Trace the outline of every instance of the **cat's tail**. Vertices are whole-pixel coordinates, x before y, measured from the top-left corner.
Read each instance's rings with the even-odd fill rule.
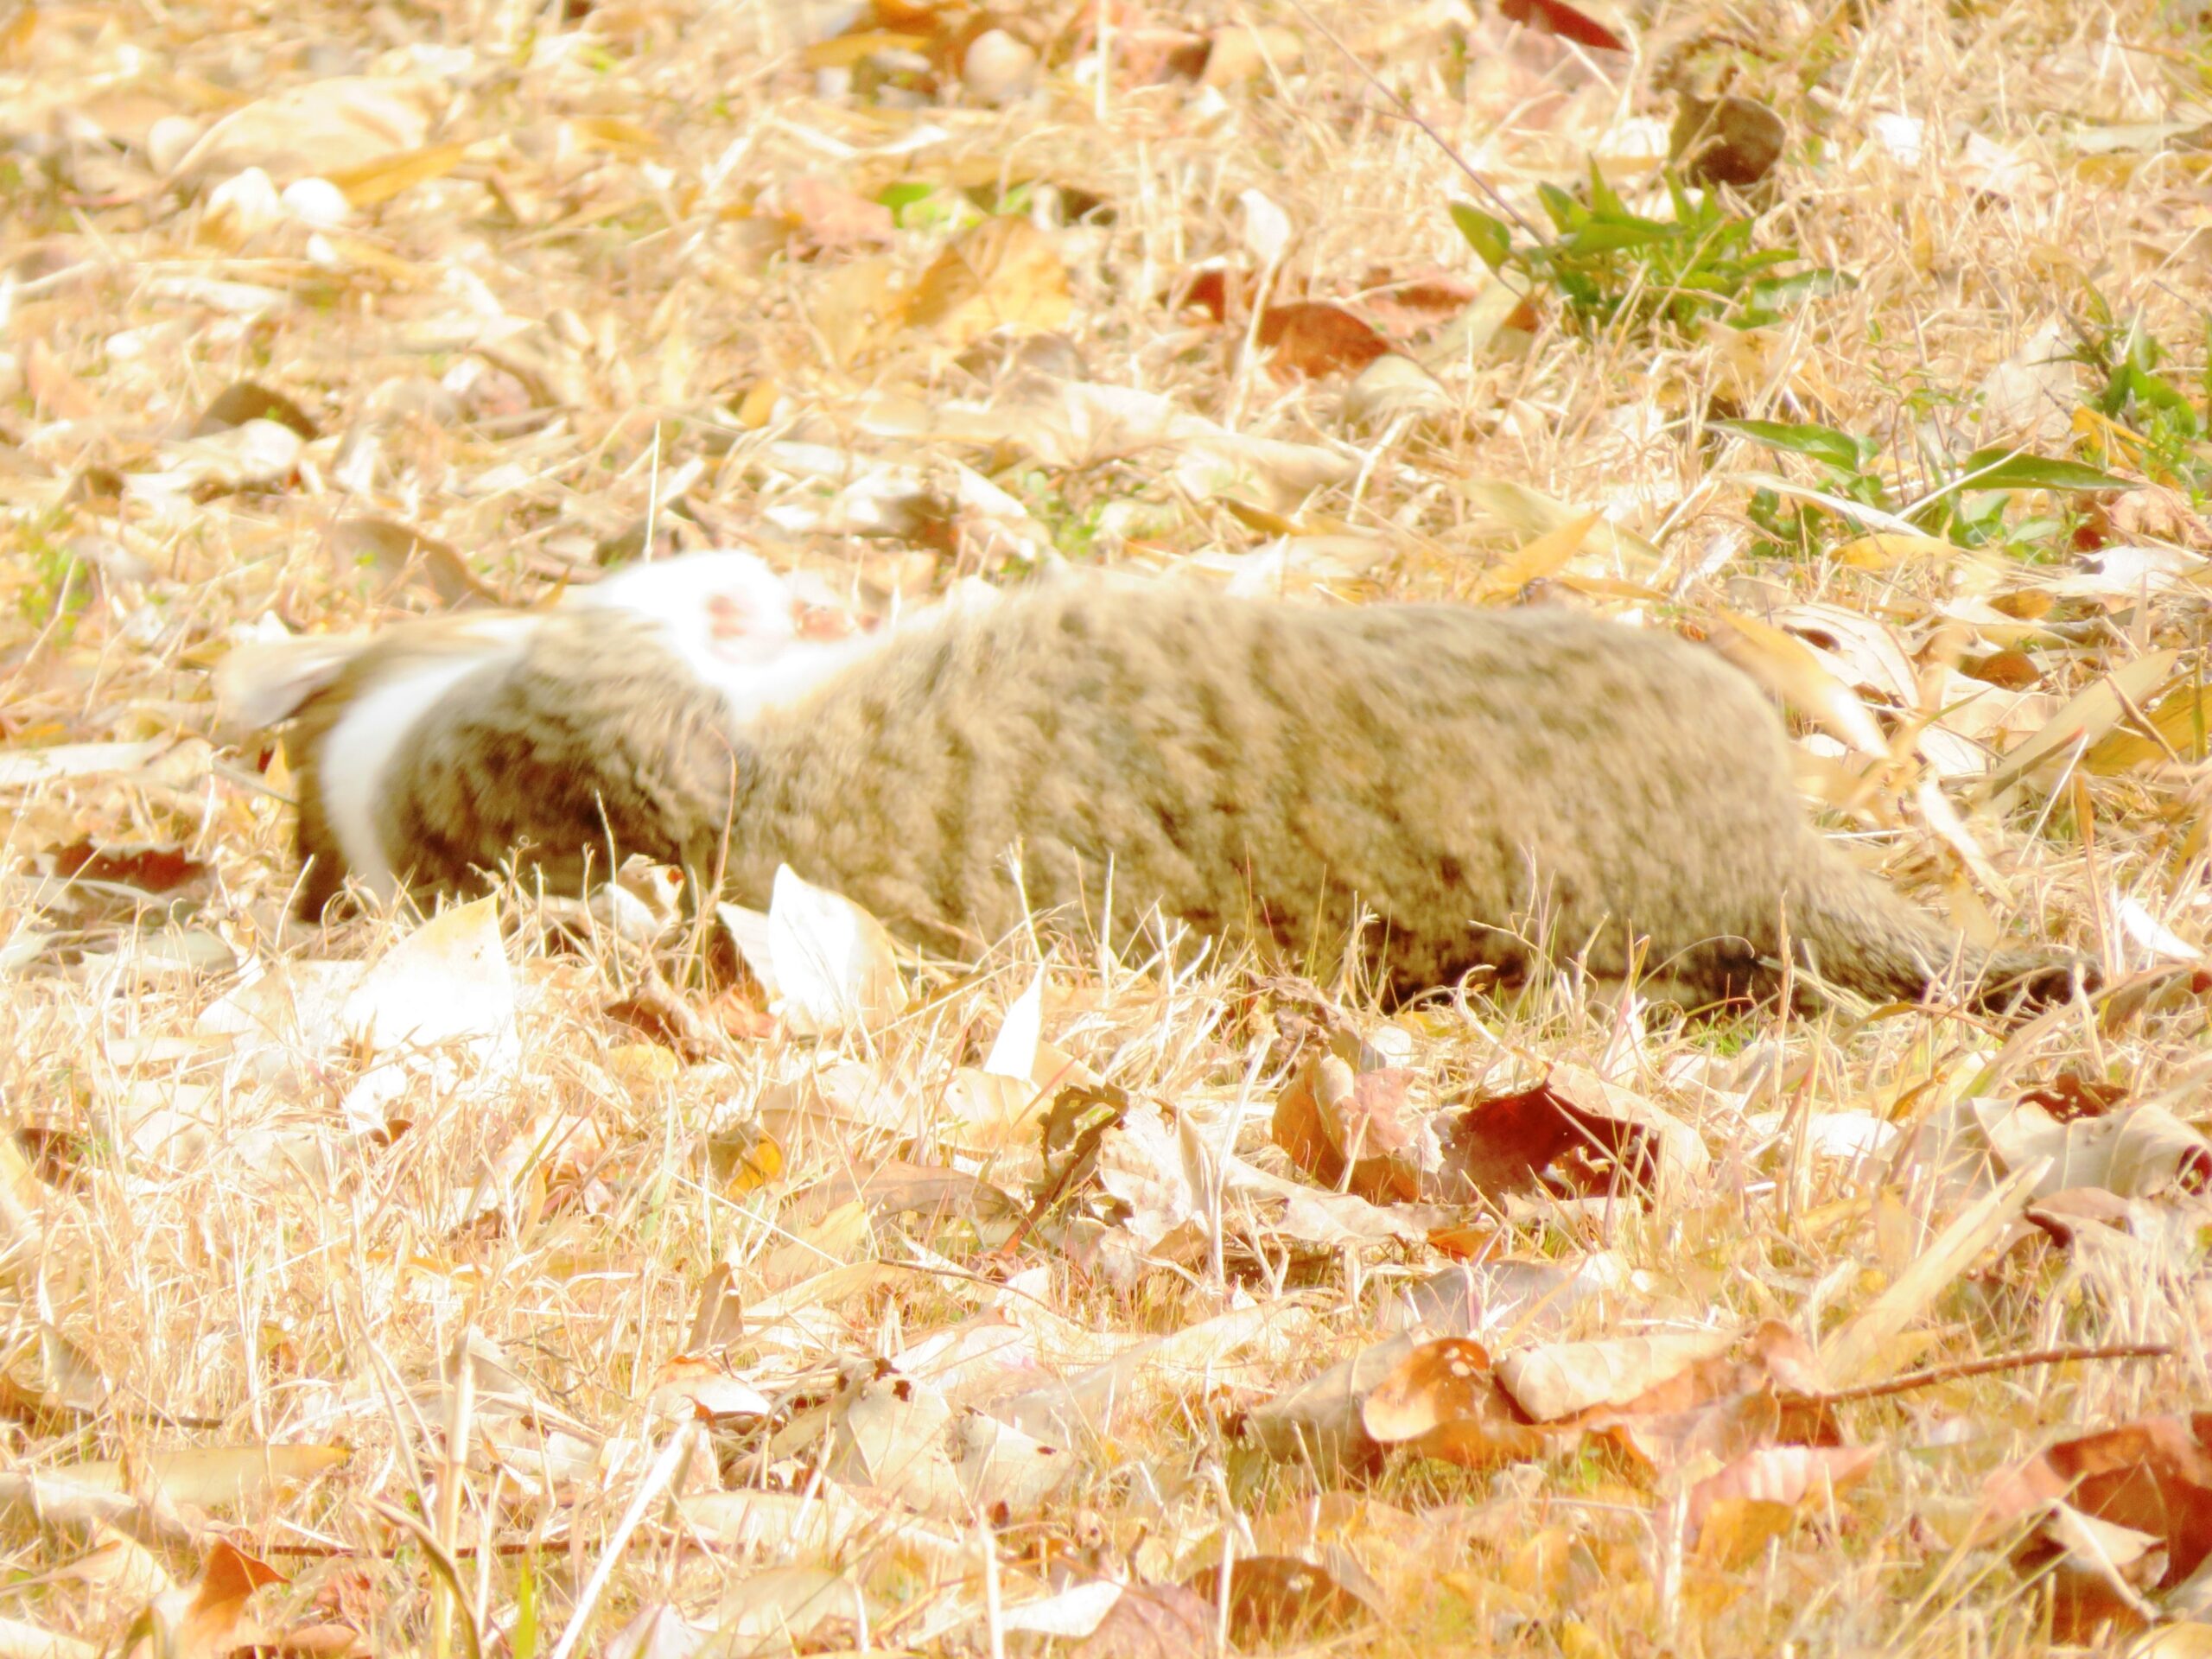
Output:
[[[2069,999],[2077,984],[2094,990],[2099,980],[2093,963],[2062,951],[2009,948],[1989,950],[1973,945],[1902,899],[1880,880],[1824,844],[1813,874],[1794,891],[1789,913],[1796,960],[1819,979],[1865,996],[1915,1001],[1942,984],[1959,982],[1971,1005],[1994,1012],[2041,1007]]]

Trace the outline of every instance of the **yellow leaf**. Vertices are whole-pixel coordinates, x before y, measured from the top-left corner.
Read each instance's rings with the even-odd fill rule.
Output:
[[[907,318],[915,326],[932,330],[948,345],[960,347],[1003,326],[1049,329],[1065,324],[1072,309],[1067,272],[1051,238],[1025,219],[1002,215],[987,219],[957,237],[924,273],[909,302]]]
[[[328,181],[344,193],[352,207],[363,207],[383,202],[415,186],[450,174],[464,157],[469,146],[460,142],[406,150],[330,174]]]
[[[619,1045],[607,1052],[605,1057],[606,1068],[616,1082],[631,1093],[655,1092],[676,1079],[682,1070],[677,1054],[658,1044],[639,1042]]]
[[[652,131],[634,123],[611,116],[581,117],[570,123],[570,130],[587,145],[632,160],[657,155],[663,147],[661,139]]]
[[[815,43],[806,48],[802,55],[806,67],[813,69],[852,67],[868,57],[880,52],[894,51],[920,52],[931,43],[926,36],[877,29],[847,35]]]
[[[2208,736],[2212,734],[2212,687],[2199,683],[2183,683],[2175,687],[2144,713],[2164,742],[2156,741],[2131,721],[2107,734],[2087,751],[2082,765],[2098,775],[2113,775],[2172,756],[2190,763],[2208,758]]]
[[[1603,515],[1594,511],[1586,512],[1560,525],[1532,537],[1498,565],[1484,574],[1483,588],[1485,594],[1503,596],[1516,594],[1528,584],[1556,573],[1579,551]]]
[[[1941,558],[1954,556],[1961,550],[1956,544],[1938,537],[1891,531],[1876,531],[1857,537],[1835,548],[1833,556],[1840,563],[1856,569],[1878,570],[1891,569],[1915,557]]]
[[[748,388],[739,404],[736,414],[739,423],[747,430],[758,431],[768,423],[781,392],[779,383],[772,377],[764,377]]]
[[[1993,797],[2079,743],[2094,743],[2113,729],[2126,714],[2125,698],[2139,704],[2165,680],[2180,652],[2171,649],[2149,652],[2092,683],[2068,702],[2044,727],[2007,754],[1986,781],[1983,796]]]
[[[2139,465],[2147,446],[2146,440],[2135,432],[2084,404],[2075,409],[2071,423],[2074,431],[2088,443],[2101,460],[2109,460],[2116,454],[2127,464]]]
[[[1803,712],[1821,721],[1836,736],[1869,757],[1887,759],[1889,751],[1878,724],[1856,692],[1827,671],[1803,642],[1784,631],[1757,619],[1726,612],[1721,619],[1725,626],[1714,639],[1729,657]]]
[[[787,1164],[780,1144],[773,1137],[760,1134],[729,1159],[724,1181],[728,1192],[741,1193],[760,1189],[780,1177]]]

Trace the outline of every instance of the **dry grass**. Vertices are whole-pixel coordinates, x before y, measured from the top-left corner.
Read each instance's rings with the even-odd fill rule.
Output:
[[[834,1581],[866,1614],[831,1620],[800,1643],[982,1650],[1008,1606],[1067,1578],[1180,1579],[1231,1548],[1357,1565],[1386,1616],[1330,1651],[2018,1653],[2048,1650],[2046,1599],[1970,1524],[1984,1474],[2062,1435],[2208,1400],[2202,1208],[2183,1194],[2141,1202],[2125,1264],[2030,1240],[1941,1286],[1887,1357],[1893,1368],[2055,1345],[2171,1341],[2163,1360],[2031,1369],[1849,1407],[1844,1434],[1881,1449],[1871,1475],[1770,1541],[1685,1549],[1669,1501],[1698,1471],[1641,1484],[1593,1456],[1473,1472],[1402,1457],[1363,1483],[1255,1450],[1239,1415],[1389,1333],[1406,1292],[1446,1264],[1423,1246],[1297,1243],[1216,1195],[1211,1247],[1118,1282],[1071,1234],[1027,1237],[1003,1285],[1008,1222],[974,1197],[918,1211],[837,1204],[893,1161],[958,1158],[1026,1205],[1033,1142],[971,1153],[948,1091],[977,1064],[1039,961],[1010,940],[973,975],[918,968],[916,1007],[864,1036],[720,1042],[706,1063],[677,1064],[607,1014],[614,959],[555,948],[510,894],[519,1071],[422,1078],[364,1134],[341,1109],[359,1061],[208,1037],[204,1012],[270,961],[377,958],[411,920],[302,935],[278,922],[291,876],[284,808],[255,787],[262,752],[219,730],[206,671],[241,627],[269,616],[319,631],[442,606],[419,560],[362,560],[340,515],[373,512],[456,549],[473,578],[524,603],[623,534],[751,542],[858,602],[939,592],[954,576],[1008,576],[1042,549],[1135,570],[1259,548],[1274,529],[1370,537],[1364,553],[1314,543],[1288,584],[1347,598],[1505,599],[1497,563],[1541,524],[1500,517],[1500,481],[1581,508],[1649,539],[1576,552],[1545,586],[1654,626],[1819,601],[1866,617],[1915,667],[1987,655],[2013,642],[1980,597],[2056,593],[2056,624],[2027,643],[2042,680],[1985,750],[2028,739],[2076,690],[2155,650],[2196,652],[2211,550],[2187,511],[2116,538],[2177,550],[2183,576],[2164,592],[2059,586],[2082,564],[2081,499],[2023,493],[1987,553],[1864,567],[1762,554],[1747,518],[1746,473],[1812,474],[1710,423],[1726,414],[1819,422],[1880,440],[1878,460],[1910,501],[1974,447],[1989,376],[2046,321],[2111,316],[2172,354],[2163,370],[2205,415],[2212,188],[2203,151],[2148,125],[2212,121],[2202,8],[1871,3],[1637,8],[1638,54],[1582,54],[1511,30],[1490,9],[1199,3],[1118,15],[1109,79],[1072,5],[1012,25],[1046,51],[1035,96],[993,108],[957,78],[915,100],[803,64],[810,20],[828,8],[619,0],[563,22],[561,4],[21,6],[0,26],[0,730],[11,749],[174,739],[140,766],[12,790],[0,881],[0,1084],[26,1164],[8,1184],[7,1470],[65,1475],[89,1459],[124,1460],[110,1520],[153,1547],[143,1563],[86,1503],[8,1516],[0,1613],[95,1643],[116,1641],[170,1578],[198,1579],[216,1536],[287,1574],[253,1615],[271,1632],[342,1624],[370,1650],[467,1651],[422,1537],[394,1510],[449,1543],[486,1650],[602,1651],[654,1609],[734,1629],[745,1610]],[[1495,1351],[1539,1339],[1777,1320],[1831,1333],[1908,1268],[1961,1201],[1915,1160],[1840,1161],[1817,1151],[1819,1115],[1867,1110],[1907,1128],[2072,1072],[2200,1113],[2205,1020],[2186,997],[2101,1023],[2084,1003],[2013,1037],[1942,1010],[1714,1024],[1583,994],[1569,979],[1496,1005],[1477,995],[1398,1017],[1414,1102],[1518,1088],[1570,1059],[1631,1086],[1698,1128],[1713,1166],[1652,1211],[1514,1224],[1491,1246],[1510,1261],[1610,1263],[1618,1281],[1547,1325],[1482,1332]],[[1241,357],[1245,315],[1221,326],[1166,299],[1210,259],[1258,276],[1241,193],[1263,193],[1293,230],[1275,296],[1385,299],[1388,283],[1482,276],[1446,206],[1466,179],[1324,32],[1532,213],[1535,185],[1586,179],[1590,156],[1632,195],[1671,111],[1659,65],[1671,48],[1776,106],[1794,136],[1757,240],[1857,280],[1756,334],[1577,328],[1557,303],[1455,355],[1414,315],[1409,349],[1431,356],[1444,413],[1361,428],[1340,410],[1346,377],[1287,380]],[[1080,1376],[1140,1337],[1185,1336],[1084,1397],[1074,1480],[1014,1509],[986,1573],[972,1516],[760,1546],[652,1497],[792,1482],[817,1491],[819,1429],[697,1442],[651,1403],[687,1345],[784,1405],[878,1357],[960,1399],[1001,1401]],[[2147,965],[2124,903],[2195,942],[2205,934],[2204,766],[2174,757],[2049,773],[1979,805],[1971,779],[1950,782],[1985,867],[1929,827],[1918,753],[1832,826],[1968,931],[2069,941],[2121,974]],[[1092,380],[1313,447],[1344,466],[1319,490],[1249,477],[1232,490],[1181,441],[1084,451],[1018,369],[956,366],[960,330],[901,324],[899,295],[939,257],[950,226],[842,235],[798,183],[1023,186],[1070,274],[1064,328]],[[1301,1007],[1236,965],[1178,976],[1048,949],[1046,1040],[1287,1173],[1266,1141],[1285,1063],[1277,1039]],[[232,180],[247,157],[188,147],[242,100],[339,75],[412,76],[425,119],[403,148],[467,145],[317,230]],[[184,435],[226,386],[251,378],[312,418],[297,467],[236,489],[238,460]],[[234,1502],[146,1472],[176,1446],[343,1446],[338,1465]],[[823,445],[834,467],[911,464],[925,486],[885,530],[839,521],[839,486],[780,442]],[[65,880],[71,842],[178,848],[204,868],[175,893]],[[1155,64],[1160,31],[1274,29],[1249,76],[1216,90]],[[245,1640],[233,1606],[204,1588],[191,1652]],[[716,1263],[728,1263],[744,1325],[694,1325]],[[2203,511],[2212,457],[2183,445],[2170,499]],[[277,124],[267,160],[279,186],[310,143],[304,116]],[[459,1389],[439,1380],[463,1333],[501,1355]],[[956,463],[990,477],[1020,505],[960,505]],[[2042,453],[2093,459],[2060,401]],[[1318,970],[1370,1037],[1388,1022]],[[1917,156],[1880,118],[1924,123]]]

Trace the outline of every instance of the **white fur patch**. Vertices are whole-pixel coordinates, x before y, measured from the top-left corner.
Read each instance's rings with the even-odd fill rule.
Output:
[[[377,829],[377,814],[392,762],[417,722],[461,681],[492,661],[514,654],[535,623],[531,618],[487,616],[467,630],[486,648],[469,654],[429,658],[394,670],[354,698],[323,738],[316,760],[325,816],[348,868],[381,899],[390,899],[397,891],[396,874]]]

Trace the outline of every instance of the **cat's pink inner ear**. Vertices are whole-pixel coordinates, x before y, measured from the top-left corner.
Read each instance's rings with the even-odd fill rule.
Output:
[[[734,596],[726,593],[718,593],[709,596],[706,604],[709,630],[713,638],[727,639],[743,637],[750,631],[753,622],[751,610]]]
[[[863,622],[851,613],[837,607],[815,605],[801,601],[795,605],[795,621],[798,633],[803,639],[833,640],[849,637],[862,629]]]

